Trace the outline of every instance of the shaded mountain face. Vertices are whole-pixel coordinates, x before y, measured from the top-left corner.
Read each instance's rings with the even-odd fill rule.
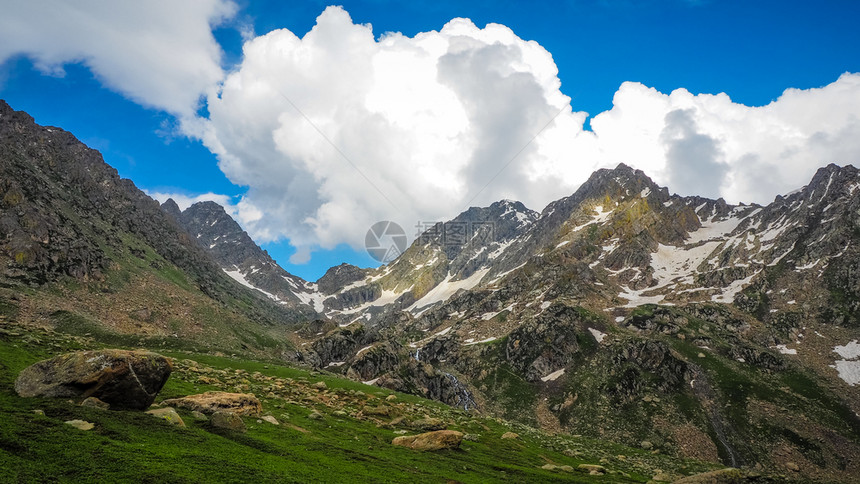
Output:
[[[57,304],[44,316],[45,320],[90,318],[118,330],[155,335],[198,335],[216,314],[220,324],[252,327],[275,326],[304,319],[294,310],[274,304],[237,284],[150,198],[103,161],[102,156],[60,128],[38,126],[31,117],[0,100],[0,282],[10,291],[26,286],[37,294],[28,299],[32,311],[39,311],[40,304]],[[220,339],[243,345],[226,333]]]
[[[5,102],[0,102],[0,167],[2,171],[2,228],[6,276],[43,283],[65,276],[81,279],[102,279],[110,264],[109,250],[122,244],[120,239],[123,233],[132,233],[142,239],[170,261],[195,276],[203,290],[217,296],[220,275],[212,262],[158,208],[158,204],[137,189],[131,181],[119,178],[115,169],[105,164],[99,153],[86,147],[70,134],[58,128],[37,126],[27,113],[13,111]]]
[[[171,215],[174,219],[199,245],[208,254],[213,258],[227,275],[242,285],[260,292],[277,304],[297,311],[306,319],[314,319],[322,309],[322,298],[317,286],[287,272],[274,261],[267,252],[261,249],[235,221],[226,212],[223,207],[214,202],[208,201],[195,203],[184,211],[180,211],[175,202],[171,199],[162,204],[162,210]]]

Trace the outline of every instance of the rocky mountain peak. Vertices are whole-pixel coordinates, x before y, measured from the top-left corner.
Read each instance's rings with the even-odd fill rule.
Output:
[[[315,286],[287,272],[276,263],[265,250],[261,249],[222,206],[212,201],[203,201],[195,203],[177,216],[178,206],[171,199],[162,205],[163,210],[173,215],[176,220],[202,248],[214,258],[226,274],[244,286],[255,289],[277,303],[292,308],[300,309],[310,316],[322,310],[322,299]]]
[[[847,165],[842,167],[832,163],[817,170],[809,184],[801,191],[807,196],[809,201],[832,201],[837,198],[853,195],[855,191],[860,185],[860,170],[851,165]]]
[[[333,294],[344,287],[365,277],[367,271],[356,266],[346,263],[329,268],[323,276],[317,281],[317,285],[320,292],[324,294]]]
[[[182,211],[176,202],[170,197],[168,200],[161,204],[161,209],[165,212],[172,216],[177,222],[181,216]]]
[[[39,286],[48,283],[63,283],[70,278],[104,293],[118,294],[134,299],[143,285],[139,280],[151,280],[169,290],[200,292],[200,305],[228,307],[242,311],[242,315],[261,321],[295,321],[297,312],[268,302],[244,291],[227,277],[212,258],[181,229],[175,217],[177,207],[167,204],[170,215],[129,180],[121,178],[115,169],[105,163],[100,153],[84,145],[71,134],[59,128],[37,125],[28,113],[15,111],[5,102],[0,101],[0,269],[0,279]],[[100,308],[96,311],[91,308],[86,312],[110,311],[111,324],[123,325],[143,319],[146,324],[156,324],[155,311],[146,308],[130,313],[112,308]],[[235,301],[249,296],[253,303],[239,309]],[[169,318],[172,303],[165,302],[160,317]],[[79,300],[75,304],[88,304]]]
[[[668,189],[659,186],[641,170],[634,169],[622,163],[613,169],[601,169],[594,172],[585,183],[583,183],[573,196],[580,201],[589,198],[597,198],[608,197],[614,200],[638,195],[645,197],[652,193],[659,193],[668,198]]]
[[[194,204],[181,213],[179,220],[186,230],[206,249],[216,257],[222,265],[238,265],[256,253],[259,249],[250,237],[227,213],[219,204],[211,201],[202,201]]]

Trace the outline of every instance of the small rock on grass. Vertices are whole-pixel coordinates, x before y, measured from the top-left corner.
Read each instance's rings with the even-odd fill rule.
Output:
[[[397,437],[392,441],[392,445],[405,447],[419,451],[432,451],[446,449],[451,449],[459,447],[464,435],[460,432],[449,430],[440,430],[412,436],[403,436]]]
[[[224,411],[218,411],[213,413],[210,420],[210,425],[217,428],[221,428],[238,432],[246,432],[247,429],[244,422],[240,416],[234,412]]]
[[[94,428],[94,424],[92,423],[77,419],[74,420],[66,421],[64,423],[80,430],[88,431]]]
[[[324,416],[320,413],[318,411],[314,410],[308,416],[309,419],[316,420],[320,420],[324,419]]]
[[[177,412],[173,408],[169,407],[164,407],[146,411],[145,413],[149,414],[167,421],[169,423],[179,427],[184,427],[186,426],[184,422]]]
[[[95,408],[104,410],[108,410],[111,405],[95,397],[91,396],[83,400],[80,405],[86,407]]]
[[[500,437],[503,439],[519,439],[519,435],[513,432],[506,432]]]
[[[581,472],[585,472],[591,475],[602,475],[607,472],[606,468],[600,465],[588,464],[580,464],[576,469]]]
[[[444,430],[446,426],[445,422],[437,418],[428,417],[421,419],[412,422],[411,426],[416,429],[426,431],[440,430]]]
[[[573,472],[574,470],[572,466],[566,465],[560,465],[562,466],[551,464],[546,464],[541,467],[541,469],[552,471],[556,471]]]
[[[363,413],[366,415],[377,416],[391,416],[393,412],[392,408],[388,406],[380,406],[376,407],[368,406],[363,409]]]
[[[673,482],[677,479],[673,475],[666,473],[662,471],[658,471],[652,478],[653,481],[662,482]]]
[[[261,402],[254,394],[211,391],[200,394],[165,400],[162,404],[204,413],[209,414],[220,411],[226,411],[235,413],[245,416],[260,417],[262,409]]]
[[[274,425],[280,425],[280,423],[275,417],[270,415],[267,415],[260,418],[264,421],[265,421]]]

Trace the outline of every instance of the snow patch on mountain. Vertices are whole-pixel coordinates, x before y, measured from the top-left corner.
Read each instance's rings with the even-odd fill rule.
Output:
[[[338,291],[337,292],[341,293],[357,288],[365,286],[369,283],[370,279],[362,279],[351,283],[345,286]]]
[[[230,271],[223,269],[224,272],[230,277],[242,285],[251,289],[257,290],[276,302],[282,302],[282,300],[277,296],[259,288],[255,286],[247,280],[243,274],[237,269]]]
[[[781,354],[788,355],[797,355],[797,350],[788,348],[785,344],[780,344],[773,347],[775,349]]]
[[[845,345],[838,345],[833,348],[833,351],[841,356],[842,360],[836,360],[831,367],[836,369],[840,378],[850,385],[855,385],[860,383],[860,353],[860,345],[857,340],[853,340]]]
[[[842,346],[835,346],[833,351],[840,355],[842,358],[847,360],[854,359],[860,357],[860,345],[857,340],[852,340],[852,341]]]
[[[492,260],[498,257],[510,246],[518,239],[514,238],[498,244],[499,246],[487,255],[488,260]]]
[[[665,295],[659,295],[645,296],[644,293],[652,290],[652,288],[648,288],[641,290],[633,290],[625,286],[621,286],[622,291],[617,296],[628,301],[628,303],[620,307],[633,308],[646,304],[659,304],[665,299]]]
[[[847,383],[852,386],[860,383],[860,361],[854,361],[838,360],[831,367],[836,369],[840,378]]]
[[[698,272],[697,268],[722,244],[716,240],[702,244],[687,248],[670,246],[659,244],[656,252],[652,254],[651,266],[654,270],[653,276],[658,280],[660,288],[673,283],[693,283],[693,275]]]
[[[467,346],[479,344],[491,342],[496,340],[498,338],[496,337],[489,337],[482,340],[476,341],[470,341],[465,343],[464,346]]]
[[[607,335],[607,334],[593,328],[588,328],[588,331],[593,335],[595,339],[598,343],[602,343],[602,342]]]
[[[573,228],[571,232],[576,232],[590,225],[597,223],[603,223],[613,214],[613,210],[604,211],[604,207],[601,205],[594,207],[595,216],[594,214],[591,219],[584,223]]]
[[[730,285],[722,289],[722,293],[711,296],[711,301],[732,304],[736,295],[740,293],[746,285],[750,283],[757,273],[756,273],[744,278],[733,281]]]
[[[320,292],[319,292],[317,284],[308,284],[307,291],[295,291],[293,293],[302,303],[313,307],[316,312],[322,313],[324,309],[324,300],[328,297]]]
[[[453,276],[449,273],[445,279],[437,285],[421,298],[410,306],[407,310],[414,313],[436,303],[443,302],[452,296],[461,289],[468,290],[476,286],[491,269],[485,268],[474,273],[465,279],[457,281],[452,281]]]
[[[364,352],[370,349],[375,345],[371,344],[362,348],[357,351],[355,356],[357,357],[358,356]]]
[[[565,369],[562,369],[555,371],[541,378],[541,381],[546,382],[550,381],[554,381],[560,377],[565,374]]]
[[[713,217],[707,220],[703,220],[701,228],[690,233],[686,242],[689,244],[695,244],[701,242],[724,238],[738,227],[738,226],[745,218],[731,216],[721,220],[717,220]]]
[[[391,290],[383,290],[382,295],[378,298],[372,301],[367,302],[357,307],[340,311],[341,314],[353,314],[367,309],[373,307],[384,306],[393,303],[401,296],[412,289],[410,286],[408,289],[398,292]]]
[[[232,270],[228,270],[224,269],[224,272],[230,277],[242,285],[249,288],[254,289],[258,289],[247,281],[242,273],[237,269]]]

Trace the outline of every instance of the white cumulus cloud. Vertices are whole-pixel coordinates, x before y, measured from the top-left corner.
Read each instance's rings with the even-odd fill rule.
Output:
[[[0,64],[16,54],[31,57],[39,69],[53,75],[62,75],[64,64],[80,62],[88,66],[105,85],[144,105],[168,111],[184,120],[190,120],[196,111],[201,97],[215,88],[224,75],[220,64],[222,52],[212,33],[212,27],[233,16],[238,8],[231,0],[197,0],[186,2],[166,0],[124,1],[75,0],[29,0],[4,2],[0,22]]]
[[[776,100],[764,106],[753,107],[735,103],[725,94],[693,94],[682,88],[666,95],[639,83],[625,82],[616,93],[611,110],[598,114],[591,122],[603,165],[624,162],[642,169],[675,192],[685,195],[699,194],[723,197],[731,202],[749,202],[768,203],[775,196],[798,188],[807,182],[818,167],[831,163],[856,165],[860,158],[860,74],[845,73],[829,85],[806,90],[788,89]]]
[[[244,200],[263,215],[246,226],[258,241],[288,238],[306,260],[311,247],[329,248],[344,242],[360,249],[367,228],[378,220],[392,220],[411,227],[417,222],[451,218],[469,205],[484,205],[503,198],[515,198],[536,209],[573,192],[596,168],[612,167],[621,162],[640,168],[674,192],[764,203],[807,182],[816,168],[830,162],[853,163],[860,154],[860,75],[846,74],[822,89],[789,90],[767,106],[752,107],[732,102],[728,95],[693,94],[682,88],[665,94],[636,82],[625,82],[614,95],[613,108],[592,118],[591,131],[583,128],[587,113],[573,111],[570,98],[564,95],[552,55],[535,42],[522,40],[510,28],[492,23],[480,29],[467,19],[454,19],[438,30],[409,37],[391,32],[375,38],[371,26],[355,24],[341,7],[329,7],[320,15],[314,28],[301,38],[287,30],[277,30],[246,42],[243,61],[227,78],[219,95],[210,96],[204,142],[219,158],[221,169],[234,183],[249,187]]]
[[[730,202],[767,202],[806,183],[817,168],[828,163],[860,163],[860,74],[845,73],[829,85],[810,89],[789,89],[764,107],[735,103],[725,94],[694,94],[682,88],[666,94],[637,82],[624,82],[614,95],[612,108],[593,117],[585,130],[586,113],[576,111],[576,102],[564,94],[553,56],[538,43],[522,39],[505,25],[489,24],[481,29],[467,19],[453,19],[440,29],[409,37],[398,33],[375,35],[370,25],[355,24],[341,7],[328,7],[302,38],[283,28],[257,37],[248,34],[240,63],[224,72],[212,28],[237,14],[232,0],[125,2],[38,0],[6,3],[0,19],[0,63],[16,55],[28,55],[43,71],[58,74],[65,63],[83,62],[109,87],[144,105],[174,113],[187,135],[201,138],[232,183],[248,188],[239,203],[224,195],[172,196],[183,206],[205,198],[223,204],[259,243],[287,239],[297,250],[292,262],[306,261],[314,250],[347,243],[360,250],[368,227],[380,220],[398,221],[413,237],[416,223],[449,219],[470,205],[485,205],[502,198],[517,199],[538,211],[551,201],[570,194],[596,169],[624,163],[641,169],[675,193],[723,197]],[[202,94],[206,99],[209,117],[195,117]],[[587,65],[577,75],[588,76]],[[156,194],[162,201],[171,194]]]
[[[377,221],[389,219],[402,223],[413,236],[415,223],[452,216],[472,204],[486,204],[501,198],[518,198],[530,205],[541,205],[551,197],[567,194],[595,167],[595,160],[558,155],[575,146],[586,114],[571,112],[570,99],[562,93],[553,57],[537,43],[520,39],[509,28],[494,23],[480,29],[467,19],[454,19],[439,30],[408,37],[395,33],[375,37],[369,25],[356,25],[342,8],[330,7],[319,16],[316,26],[301,39],[288,30],[276,30],[245,43],[243,63],[225,80],[221,94],[209,98],[209,127],[203,141],[219,156],[221,168],[234,183],[250,187],[244,199],[262,210],[265,216],[248,227],[259,241],[288,237],[296,247],[331,246],[345,242],[361,248],[367,228]],[[519,153],[507,169],[497,173]]]

